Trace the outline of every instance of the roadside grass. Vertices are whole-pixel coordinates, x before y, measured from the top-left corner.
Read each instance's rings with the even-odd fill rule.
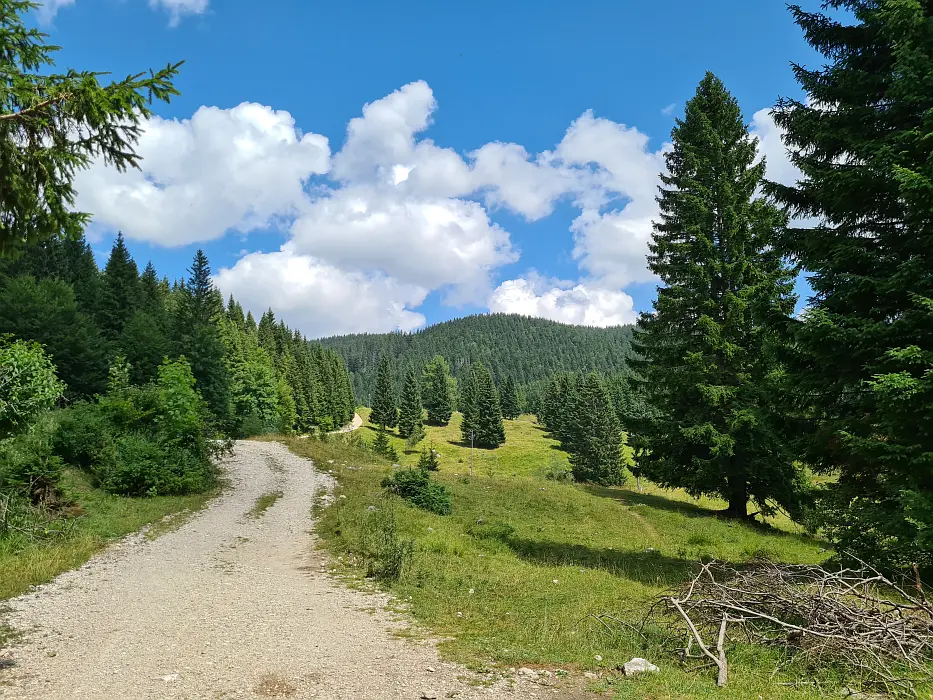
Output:
[[[259,518],[277,501],[284,495],[283,490],[277,490],[264,493],[258,497],[252,508],[248,512],[248,517],[255,518]]]
[[[795,681],[792,668],[770,677],[781,660],[776,652],[748,646],[730,649],[731,677],[727,688],[717,689],[710,670],[687,675],[670,652],[606,617],[601,623],[595,616],[604,614],[638,623],[654,595],[689,578],[701,558],[743,562],[762,555],[787,562],[819,563],[829,556],[822,543],[799,532],[790,522],[778,519],[770,526],[738,523],[717,517],[714,511],[724,506],[713,499],[695,499],[646,484],[642,494],[634,486],[606,489],[545,480],[542,475],[553,454],[567,458],[529,417],[506,422],[507,441],[496,456],[477,449],[473,477],[468,476],[468,448],[459,445],[458,416],[450,427],[429,429],[425,445],[433,444],[440,454],[440,471],[434,477],[451,491],[455,511],[449,516],[438,516],[383,497],[380,480],[393,469],[390,464],[353,445],[354,437],[320,440],[285,439],[294,453],[314,459],[338,479],[335,502],[320,511],[316,530],[332,554],[342,557],[339,573],[360,575],[354,554],[372,534],[366,532],[369,507],[394,507],[400,536],[415,540],[415,556],[398,581],[381,584],[392,591],[417,622],[441,638],[444,655],[477,668],[491,664],[500,670],[520,666],[601,672],[594,685],[621,698],[815,698],[824,696],[814,685],[797,690],[777,683]],[[634,656],[649,658],[662,668],[660,674],[623,679],[616,668]],[[402,454],[404,442],[395,437],[401,465],[414,465],[418,454]],[[832,686],[838,681],[827,672],[824,678],[806,677]],[[370,442],[374,431],[368,426],[359,431]]]
[[[24,542],[0,538],[0,601],[28,591],[30,587],[50,581],[61,572],[81,566],[93,555],[112,541],[139,530],[146,525],[155,523],[161,534],[184,521],[178,515],[162,529],[159,522],[164,516],[200,510],[216,494],[217,490],[189,496],[142,498],[130,498],[113,495],[92,487],[86,475],[76,470],[67,470],[62,485],[65,495],[75,501],[83,514],[73,518],[70,533],[48,543]]]

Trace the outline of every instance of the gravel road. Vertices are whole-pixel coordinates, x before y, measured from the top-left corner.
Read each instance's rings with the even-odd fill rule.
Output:
[[[330,485],[327,477],[277,443],[238,442],[234,454],[224,465],[232,487],[180,528],[151,540],[140,534],[120,541],[81,567],[9,603],[8,623],[26,634],[0,673],[0,697],[27,700],[134,700],[254,698],[383,699],[553,696],[553,689],[507,685],[503,680],[490,688],[470,684],[467,670],[440,661],[433,645],[402,640],[390,632],[405,625],[384,610],[387,597],[348,589],[327,576],[323,556],[314,551],[310,508],[317,491]],[[262,494],[281,489],[284,495],[259,517],[248,513]]]

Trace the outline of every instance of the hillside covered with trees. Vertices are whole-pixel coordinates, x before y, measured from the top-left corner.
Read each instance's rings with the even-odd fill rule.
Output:
[[[434,325],[413,333],[359,334],[326,338],[319,341],[327,348],[337,351],[346,361],[357,401],[365,405],[371,405],[380,359],[387,356],[395,370],[392,379],[400,392],[404,378],[405,364],[412,363],[421,367],[438,354],[449,363],[451,375],[459,381],[466,377],[474,363],[480,362],[490,371],[497,384],[508,376],[519,388],[542,381],[559,371],[596,371],[607,374],[623,371],[630,356],[632,327],[596,328],[563,324],[543,319],[511,314],[471,315]]]

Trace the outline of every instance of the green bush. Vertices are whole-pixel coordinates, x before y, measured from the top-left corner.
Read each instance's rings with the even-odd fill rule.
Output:
[[[15,494],[27,499],[34,505],[46,504],[53,505],[60,501],[59,481],[64,464],[62,459],[54,454],[53,438],[55,431],[54,419],[47,415],[37,421],[25,432],[0,442],[0,493]]]
[[[392,476],[384,478],[381,484],[384,488],[423,509],[441,515],[446,515],[452,512],[451,499],[446,487],[431,480],[429,473],[422,469],[405,469],[399,471]]]
[[[437,451],[432,448],[423,450],[419,458],[418,468],[427,471],[439,471],[439,460]]]
[[[414,545],[413,540],[399,538],[394,504],[386,498],[379,506],[373,506],[362,513],[357,548],[362,560],[367,576],[386,581],[397,581],[401,576],[405,567],[413,559]]]
[[[198,392],[190,368],[184,359],[164,362],[159,368],[157,381],[144,387],[127,386],[123,383],[112,383],[112,390],[95,403],[81,403],[61,412],[54,440],[54,453],[66,462],[87,471],[101,487],[113,493],[132,496],[177,495],[205,491],[215,481],[212,460],[226,445],[214,443],[208,427],[208,411]]]
[[[188,451],[174,445],[161,443],[141,434],[130,434],[119,437],[116,443],[115,460],[106,470],[98,474],[101,486],[112,493],[131,496],[177,495],[205,491],[213,482],[213,474],[210,464],[199,460]]]
[[[380,430],[377,435],[372,444],[372,451],[376,454],[394,462],[398,461],[399,457],[397,452],[389,440],[385,430]]]

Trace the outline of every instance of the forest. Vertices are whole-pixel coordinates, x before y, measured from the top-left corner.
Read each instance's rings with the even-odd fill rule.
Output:
[[[67,519],[73,473],[111,495],[146,498],[208,492],[218,484],[218,462],[235,439],[277,434],[311,455],[366,463],[343,473],[350,497],[323,516],[344,552],[363,550],[338,539],[358,530],[396,558],[387,581],[415,596],[433,594],[428,580],[469,590],[469,576],[487,575],[493,556],[566,567],[568,575],[610,568],[628,583],[657,586],[652,567],[663,568],[671,587],[650,611],[655,627],[685,635],[681,658],[718,668],[724,686],[725,652],[702,640],[725,642],[727,625],[741,625],[747,643],[807,656],[810,667],[861,675],[885,691],[910,693],[933,677],[932,613],[925,582],[933,575],[933,68],[933,4],[916,0],[832,0],[826,7],[852,9],[852,24],[792,6],[793,18],[826,65],[793,68],[803,96],[781,99],[772,112],[799,178],[792,186],[773,181],[738,102],[718,76],[706,72],[676,121],[664,162],[647,267],[660,280],[653,303],[633,327],[589,328],[506,314],[468,316],[411,333],[365,334],[310,340],[267,310],[258,317],[215,289],[207,256],[198,251],[184,279],[168,280],[149,263],[140,271],[119,234],[102,270],[83,236],[89,215],[74,212],[73,172],[102,151],[121,167],[134,167],[133,145],[149,108],[144,95],[169,100],[179,65],[102,87],[95,76],[37,76],[52,51],[11,14],[3,15],[0,60],[9,75],[0,109],[0,173],[17,172],[0,184],[0,554],[48,536],[49,523]],[[559,544],[532,540],[547,518],[552,538],[598,511],[604,519],[677,513],[677,538],[707,515],[702,498],[720,505],[705,527],[732,547],[731,537],[773,535],[775,520],[799,529],[774,535],[787,549],[806,553],[800,564],[773,562],[757,548],[733,547],[726,579],[717,579],[699,538],[661,556],[653,546],[621,555],[610,542]],[[475,450],[495,469],[516,434],[539,448],[548,473],[490,473],[485,483],[472,473]],[[374,536],[364,528],[388,492],[451,524],[414,511],[411,540],[401,540],[393,520]],[[418,536],[426,557],[485,551],[469,572],[420,570],[418,581],[403,581]],[[363,405],[373,440],[329,435],[351,421]],[[802,275],[813,290],[799,314],[794,286]],[[532,522],[522,540],[506,520],[511,512]],[[449,548],[440,540],[468,520],[462,543]],[[427,436],[441,440],[450,462],[440,465]],[[527,515],[541,504],[563,504],[567,512]],[[75,122],[90,129],[90,140],[68,140]],[[488,498],[501,522],[486,522],[483,499]],[[29,3],[0,0],[0,8],[22,8]],[[542,577],[548,592],[562,579]],[[470,518],[456,521],[462,503]]]
[[[540,318],[495,313],[469,316],[433,325],[412,333],[360,334],[325,338],[320,341],[324,346],[339,352],[346,362],[352,378],[354,394],[361,403],[368,406],[372,399],[380,358],[388,357],[393,368],[393,384],[400,391],[404,376],[404,365],[409,362],[422,366],[437,355],[444,357],[454,378],[460,380],[467,376],[473,363],[479,362],[488,368],[497,382],[509,376],[519,389],[536,383],[541,384],[553,373],[561,371],[594,371],[609,374],[624,372],[631,348],[631,327],[599,328],[567,325]]]

